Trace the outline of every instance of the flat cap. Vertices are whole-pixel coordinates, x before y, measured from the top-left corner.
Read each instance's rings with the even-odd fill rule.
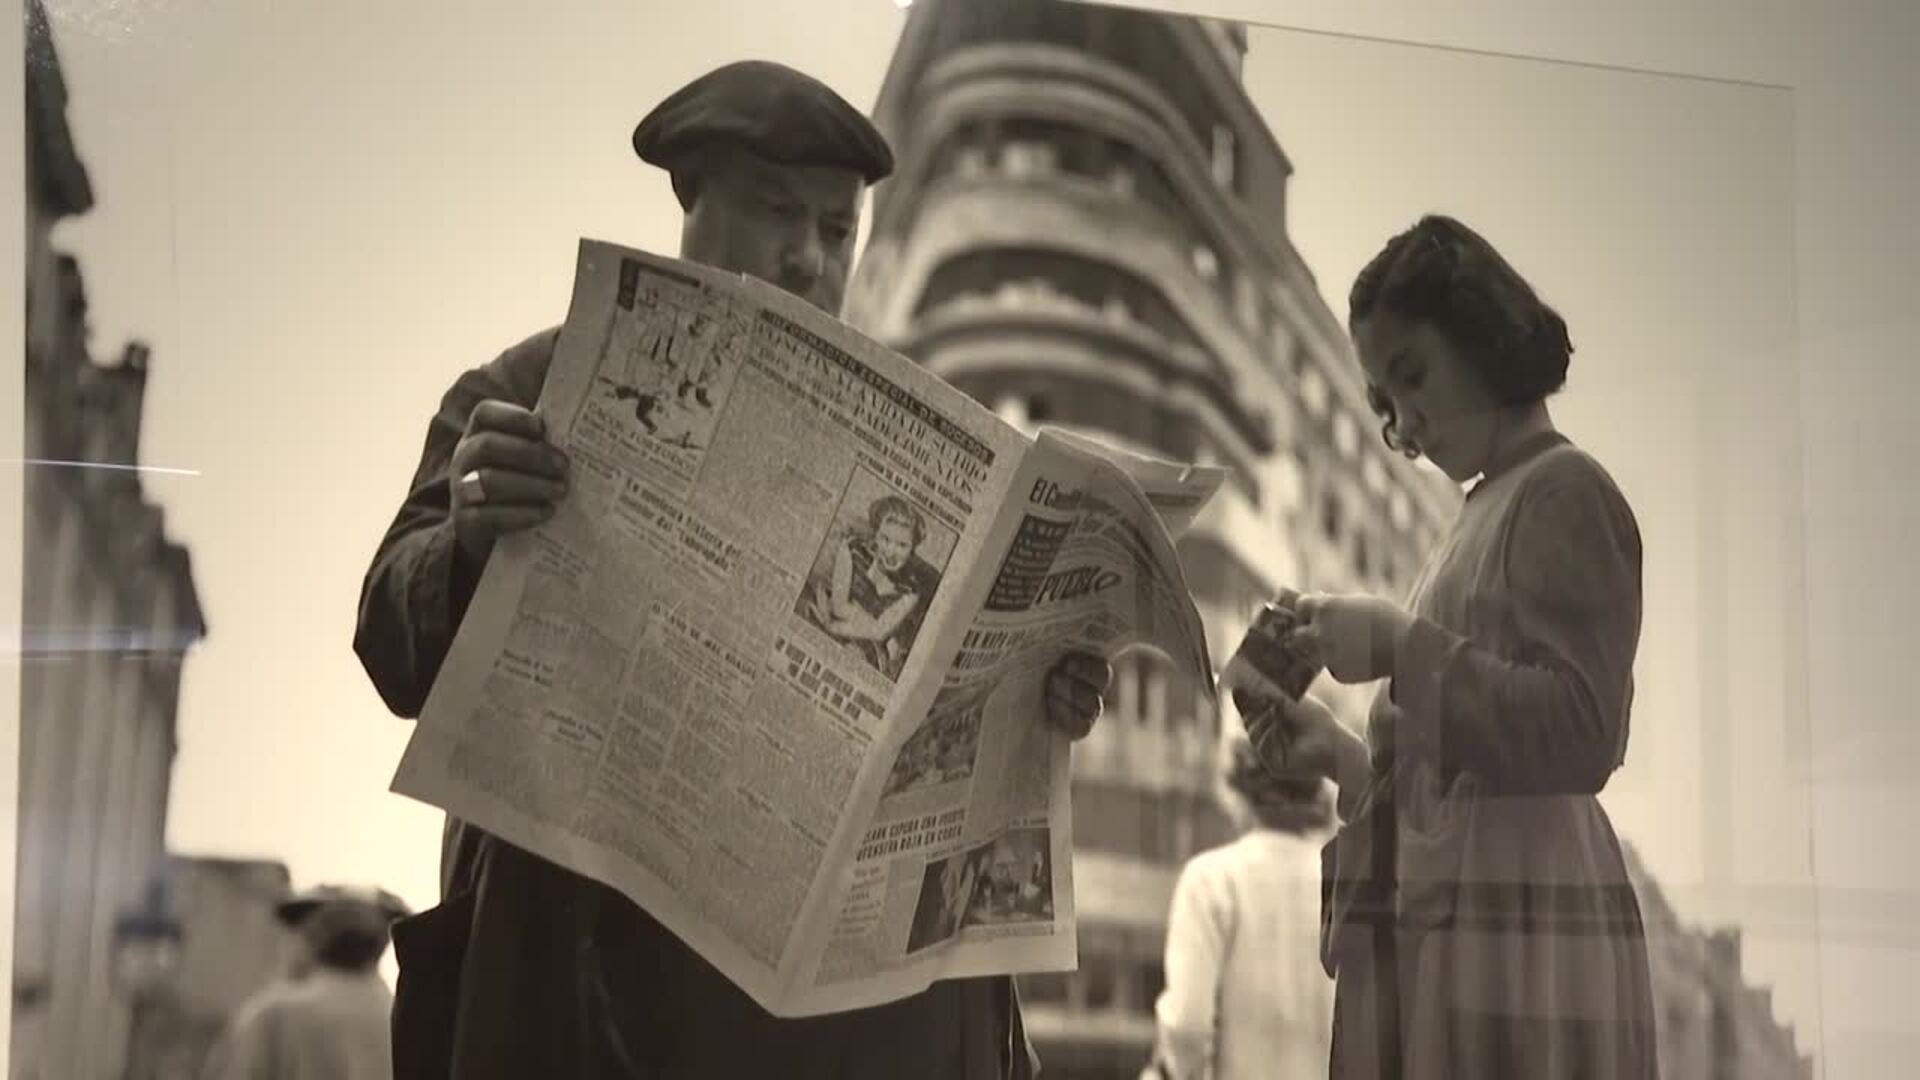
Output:
[[[673,172],[689,152],[713,142],[732,141],[767,159],[787,164],[838,167],[857,173],[870,185],[890,175],[895,164],[889,144],[868,118],[825,84],[787,66],[767,61],[740,61],[720,67],[698,78],[663,101],[636,126],[631,142],[641,160]]]

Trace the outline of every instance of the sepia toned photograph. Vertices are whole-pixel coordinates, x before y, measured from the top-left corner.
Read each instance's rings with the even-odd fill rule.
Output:
[[[1274,1064],[1337,1080],[1473,1076],[1839,1079],[1827,1058],[1886,995],[1833,996],[1839,960],[1912,935],[1895,869],[1854,890],[1820,884],[1818,777],[1892,770],[1886,715],[1825,716],[1810,695],[1796,91],[1788,87],[1271,26],[1083,0],[808,0],[803,4],[454,5],[94,5],[24,3],[26,235],[21,708],[10,1078],[947,1076],[1125,1080],[1268,1076]],[[609,782],[601,746],[634,743],[623,715],[660,715],[623,681],[602,737],[556,749],[504,722],[486,731],[486,767],[436,733],[435,686],[483,685],[500,588],[574,489],[644,492],[657,519],[750,520],[692,468],[668,486],[625,464],[569,462],[537,409],[545,388],[576,376],[563,340],[607,332],[569,309],[584,239],[765,281],[981,406],[966,422],[1031,436],[1049,425],[1228,478],[1174,547],[1215,672],[1189,672],[1147,651],[1063,659],[1023,723],[1069,734],[1040,817],[980,824],[984,701],[902,684],[932,603],[1007,553],[957,554],[959,532],[898,482],[858,465],[801,535],[686,534],[701,559],[802,585],[770,628],[708,596],[683,606],[690,651],[780,718],[777,745],[736,715],[672,717],[672,767]],[[691,464],[750,385],[736,382],[745,330],[683,309],[660,283],[585,387],[586,408]],[[721,973],[744,952],[710,925],[677,932],[610,856],[565,867],[533,850],[656,831],[690,874],[761,883],[730,911],[768,956],[841,925],[883,925],[897,955],[831,957],[852,1007],[768,1008],[774,984]],[[889,852],[888,888],[847,896],[834,874],[899,796],[997,839],[939,860]],[[1237,696],[1214,681],[1282,595],[1292,678]],[[486,825],[395,790],[409,754],[491,799]],[[883,446],[886,430],[815,432],[795,411],[749,468],[777,476],[804,447]],[[908,980],[991,937],[1017,958],[981,976]],[[638,642],[607,639],[535,667],[623,671]],[[649,569],[618,585],[635,597],[718,586]],[[668,792],[739,811],[719,823],[650,810]],[[540,717],[575,690],[528,680],[516,710]],[[596,552],[544,551],[584,581],[607,570]],[[1075,945],[1076,971],[1044,962],[1042,924]]]

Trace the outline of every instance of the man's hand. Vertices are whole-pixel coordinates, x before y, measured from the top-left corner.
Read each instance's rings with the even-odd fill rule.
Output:
[[[1085,737],[1104,711],[1104,693],[1112,678],[1112,666],[1100,656],[1085,651],[1065,655],[1046,676],[1046,722],[1076,741]]]
[[[1366,595],[1337,595],[1311,594],[1297,599],[1295,607],[1301,623],[1289,636],[1289,646],[1302,648],[1320,661],[1337,681],[1348,684],[1368,682],[1393,675],[1394,658],[1413,620],[1411,615],[1392,601]]]
[[[498,537],[531,527],[550,519],[567,490],[568,462],[563,454],[547,442],[544,422],[531,411],[507,401],[482,401],[471,413],[466,431],[451,455],[448,478],[455,537],[463,552],[475,560],[484,559]]]

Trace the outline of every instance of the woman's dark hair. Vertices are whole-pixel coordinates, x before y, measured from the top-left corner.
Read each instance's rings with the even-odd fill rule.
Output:
[[[1299,834],[1323,826],[1331,820],[1332,806],[1325,787],[1318,778],[1276,776],[1260,763],[1246,735],[1236,735],[1230,743],[1224,778],[1227,787],[1247,803],[1248,809],[1266,827]]]
[[[355,928],[334,933],[319,943],[314,951],[315,960],[324,967],[351,973],[362,972],[376,967],[384,955],[391,940],[388,933]]]
[[[1392,238],[1358,275],[1349,294],[1349,329],[1378,312],[1430,324],[1456,348],[1501,405],[1530,405],[1549,397],[1564,385],[1573,349],[1565,322],[1488,241],[1460,221],[1444,215],[1427,215],[1406,231]],[[1389,447],[1406,454],[1411,450],[1398,440],[1391,401],[1384,393],[1369,388],[1369,403],[1383,419],[1382,437]]]

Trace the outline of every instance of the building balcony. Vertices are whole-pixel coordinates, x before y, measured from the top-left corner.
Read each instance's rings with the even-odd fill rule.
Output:
[[[1075,749],[1073,774],[1076,780],[1124,785],[1149,793],[1178,793],[1184,795],[1204,795],[1211,791],[1213,758],[1217,745],[1217,719],[1197,716],[1203,698],[1181,712],[1185,720],[1177,729],[1141,715],[1142,710],[1115,699],[1112,710]]]
[[[1185,540],[1187,547],[1199,547],[1202,541],[1233,560],[1259,580],[1266,595],[1275,595],[1281,587],[1298,588],[1303,576],[1301,561],[1291,537],[1281,524],[1281,515],[1248,498],[1240,490],[1228,488],[1222,490],[1195,520]]]
[[[1077,918],[1084,923],[1146,932],[1157,937],[1164,932],[1179,867],[1095,851],[1075,851],[1073,858],[1074,889]]]
[[[943,57],[928,68],[915,92],[912,129],[904,134],[903,156],[930,160],[932,156],[913,153],[933,145],[968,117],[1018,115],[1049,117],[1099,130],[1154,155],[1179,179],[1192,203],[1225,198],[1214,178],[1205,170],[1210,148],[1154,83],[1113,62],[1076,49],[1044,44],[1010,42],[972,47]]]
[[[983,62],[1027,54],[1031,49],[990,49],[991,56],[951,58],[939,71],[941,94],[932,98],[906,137],[914,141],[875,215],[875,236],[886,237],[917,218],[924,201],[955,175],[976,175],[995,167],[1031,179],[1044,172],[1049,180],[1078,185],[1095,195],[1118,199],[1120,214],[1150,212],[1162,218],[1221,303],[1238,319],[1240,332],[1266,346],[1276,338],[1275,315],[1264,296],[1272,286],[1272,260],[1248,240],[1247,226],[1236,204],[1221,194],[1199,147],[1181,144],[1125,87],[1139,82],[1126,72],[1105,72],[1099,80],[1007,69]],[[1086,60],[1062,58],[1062,64],[1085,66]]]
[[[1190,345],[1170,341],[1150,327],[1100,311],[1059,293],[1009,283],[993,295],[956,297],[923,313],[906,334],[889,342],[937,375],[990,401],[1001,396],[986,389],[999,383],[1036,385],[1037,376],[1057,387],[1042,419],[1098,431],[1112,429],[1114,435],[1154,448],[1161,455],[1193,459],[1196,435],[1251,487],[1272,444],[1265,412],[1248,406],[1219,375],[1209,358]],[[1105,390],[1125,397],[1129,408],[1117,411],[1099,408]]]
[[[1075,1010],[1057,1004],[1023,1003],[1022,1022],[1042,1056],[1047,1077],[1133,1076],[1145,1065],[1156,1033],[1152,1012],[1124,1012],[1116,1010]]]
[[[1153,344],[1114,326],[1129,320],[1153,322],[1160,335],[1181,348],[1162,342],[1156,351],[1170,367],[1210,366],[1221,385],[1210,389],[1228,406],[1241,407],[1242,384],[1260,377],[1266,363],[1259,342],[1247,334],[1214,286],[1201,276],[1188,235],[1154,208],[1084,181],[1045,172],[1037,175],[957,175],[946,179],[928,198],[901,248],[880,251],[866,288],[878,291],[861,321],[873,336],[897,343],[919,331],[916,322],[924,308],[955,298],[926,294],[937,271],[959,259],[1006,253],[1005,280],[1017,281],[1026,276],[1015,262],[1025,254],[1055,264],[1079,264],[1078,277],[1124,279],[1131,291],[1151,290],[1133,303],[1147,303],[1153,312],[1104,304],[1098,315],[1073,325],[1123,346],[1149,347]],[[978,307],[966,315],[976,320],[993,310]],[[1056,292],[1071,295],[1070,282],[1058,282]],[[1040,314],[1072,318],[1071,312],[1041,310]]]
[[[1076,123],[1099,125],[1165,163],[1186,203],[1224,247],[1276,284],[1315,296],[1316,285],[1285,233],[1285,183],[1293,168],[1240,87],[1236,63],[1227,63],[1201,23],[1142,13],[1093,9],[1057,2],[1026,4],[990,14],[974,0],[917,13],[909,26],[875,114],[904,159],[902,174],[882,192],[875,210],[882,220],[893,212],[891,202],[913,199],[915,159],[943,135],[943,112],[954,105],[1020,116],[1051,110]],[[1025,18],[1050,11],[1072,18],[1136,21],[1137,27],[1092,34],[1020,27]],[[991,25],[931,30],[921,15],[942,23],[987,21]],[[1133,37],[1133,48],[1114,49],[1112,43]]]

